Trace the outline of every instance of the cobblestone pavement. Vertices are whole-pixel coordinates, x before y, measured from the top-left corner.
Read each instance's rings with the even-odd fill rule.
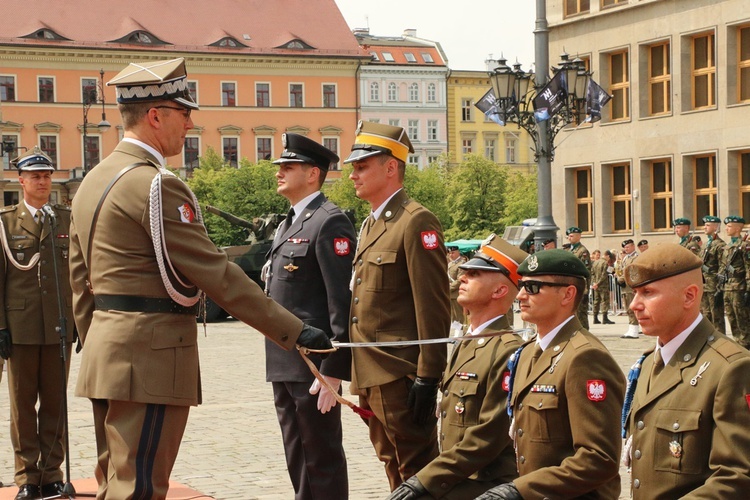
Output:
[[[218,499],[292,499],[293,494],[286,470],[282,444],[273,404],[271,385],[265,382],[264,338],[242,323],[231,320],[208,325],[206,337],[200,326],[199,339],[203,386],[203,405],[192,409],[180,452],[171,478]],[[375,456],[364,424],[353,412],[343,409],[344,442],[349,468],[350,495],[352,499],[384,499],[388,493],[388,485],[382,466]],[[80,362],[80,354],[72,358],[69,390],[70,464],[72,478],[92,477],[95,460],[95,444],[91,409],[88,400],[72,396]],[[612,317],[616,325],[592,325],[591,331],[599,336],[611,351],[625,373],[643,350],[647,349],[654,342],[651,338],[621,339],[620,335],[627,329],[625,317]],[[0,386],[0,480],[13,488],[13,457],[9,437],[9,413],[7,383],[5,375]],[[623,468],[623,498],[629,498],[629,477]],[[345,384],[344,391],[348,398],[348,388]]]

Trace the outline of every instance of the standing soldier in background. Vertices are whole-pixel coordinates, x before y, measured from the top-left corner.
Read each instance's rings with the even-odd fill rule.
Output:
[[[700,258],[703,260],[702,271],[704,279],[703,294],[701,301],[701,312],[720,332],[725,333],[724,303],[721,290],[717,287],[718,275],[724,248],[726,244],[719,236],[721,219],[715,216],[707,215],[703,219],[707,241],[701,250]]]
[[[623,305],[626,310],[628,318],[628,329],[626,333],[621,336],[621,338],[638,338],[639,332],[639,326],[635,314],[629,307],[633,297],[633,291],[628,285],[625,279],[625,274],[627,266],[631,264],[639,255],[635,249],[635,245],[633,239],[627,239],[622,242],[622,247],[624,256],[617,271],[617,275],[618,283],[622,288]]]
[[[745,221],[743,217],[731,215],[724,219],[727,235],[731,239],[723,250],[722,262],[719,268],[719,287],[723,290],[725,314],[730,324],[732,337],[741,345],[746,348],[750,348],[750,291],[747,286],[750,279],[750,243],[741,236]]]
[[[268,255],[270,272],[265,278],[268,295],[307,324],[317,327],[339,342],[348,342],[350,294],[348,285],[355,245],[354,228],[346,215],[320,192],[330,166],[338,164],[339,156],[307,137],[291,133],[282,134],[284,150],[275,164],[280,165],[277,173],[278,193],[288,199],[292,205],[286,219],[279,228]],[[266,380],[272,384],[277,417],[281,428],[287,467],[297,500],[348,499],[347,464],[342,442],[341,407],[327,387],[319,382],[296,350],[285,350],[266,338]],[[341,380],[350,380],[351,362],[351,349],[340,349],[324,358],[311,353],[309,357],[333,390],[340,392]]]
[[[643,239],[639,241],[637,246],[638,250],[641,254],[647,250],[648,250],[649,246],[648,240]]]
[[[593,305],[594,324],[600,324],[598,314],[601,308],[602,314],[602,324],[615,324],[608,317],[608,313],[610,302],[609,277],[610,273],[609,269],[614,265],[614,257],[610,251],[606,250],[603,257],[594,261],[592,265],[591,276],[591,288],[594,294]]]
[[[570,227],[566,232],[570,246],[570,250],[575,256],[581,260],[588,271],[591,272],[592,262],[590,254],[586,247],[580,243],[582,230],[577,227]],[[585,289],[583,297],[579,304],[577,316],[584,328],[589,329],[588,311],[589,307],[589,293],[590,279]]]
[[[423,340],[447,337],[450,323],[450,303],[446,255],[440,223],[430,211],[409,198],[403,187],[406,161],[413,148],[404,128],[368,122],[360,122],[350,156],[345,163],[353,163],[351,176],[357,196],[370,204],[372,211],[363,223],[354,262],[350,333],[351,342]],[[361,406],[374,412],[374,416],[367,420],[370,438],[378,457],[383,462],[392,491],[438,455],[435,409],[439,379],[445,369],[447,350],[445,344],[423,344],[400,347],[369,347],[353,349],[351,392],[359,396]]]
[[[688,218],[678,218],[673,221],[675,235],[680,237],[679,244],[684,247],[692,251],[695,255],[699,255],[701,248],[697,241],[693,237],[690,230],[691,222]],[[699,236],[697,240],[701,240]]]
[[[451,322],[457,321],[463,325],[465,322],[463,307],[459,305],[457,300],[458,296],[458,289],[460,285],[459,277],[462,272],[460,269],[461,264],[465,263],[467,260],[460,252],[458,246],[447,246],[448,254],[448,275],[450,283],[451,315]]]
[[[0,356],[8,360],[8,381],[11,418],[10,435],[15,457],[15,481],[19,489],[16,499],[22,500],[61,495],[64,487],[61,465],[64,459],[63,392],[66,388],[61,377],[60,316],[57,284],[59,283],[66,324],[66,379],[69,367],[74,328],[68,267],[70,210],[60,205],[49,206],[54,167],[50,158],[36,146],[32,151],[12,161],[18,170],[23,197],[18,205],[3,208],[0,212],[4,254],[0,292]],[[57,229],[53,235],[51,213],[56,218]],[[54,265],[55,258],[58,266],[56,277]],[[46,204],[50,211],[41,210]]]

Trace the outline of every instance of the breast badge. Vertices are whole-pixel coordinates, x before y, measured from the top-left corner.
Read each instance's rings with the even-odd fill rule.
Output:
[[[463,402],[462,401],[458,401],[460,402],[457,402],[454,408],[456,413],[460,415],[461,414],[463,414],[465,410],[465,406]]]
[[[295,271],[295,270],[299,269],[299,266],[297,266],[293,265],[290,261],[290,263],[283,267],[286,271],[290,272],[290,273]]]
[[[678,441],[674,440],[669,443],[669,450],[671,455],[675,458],[681,458],[683,449],[681,445]]]

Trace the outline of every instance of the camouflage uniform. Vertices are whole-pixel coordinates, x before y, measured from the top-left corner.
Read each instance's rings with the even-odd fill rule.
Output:
[[[583,298],[580,303],[577,313],[577,317],[585,329],[589,328],[588,314],[589,298],[589,288],[592,280],[589,278],[586,285]],[[575,256],[581,260],[589,271],[591,271],[592,263],[590,254],[586,247],[580,243],[571,244],[570,250]]]
[[[750,308],[745,302],[744,296],[747,291],[747,283],[750,278],[750,243],[739,237],[733,237],[731,241],[724,247],[722,260],[719,270],[719,276],[726,276],[726,282],[724,286],[724,310],[729,321],[733,338],[744,347],[750,347]]]
[[[696,255],[700,255],[701,250],[701,246],[697,242],[693,240],[691,235],[687,235],[680,238],[680,245],[692,251]]]
[[[718,275],[723,253],[726,243],[717,235],[708,235],[706,243],[701,250],[700,256],[703,261],[703,265],[702,270],[704,278],[704,291],[701,303],[701,312],[721,333],[726,333],[725,329],[724,308],[723,300],[716,300]]]
[[[609,308],[610,297],[609,282],[609,275],[607,271],[608,265],[607,259],[603,257],[593,263],[591,267],[591,281],[592,285],[597,285],[597,289],[592,292],[594,294],[593,307],[594,323],[598,323],[598,315],[601,308],[604,320],[606,321]]]

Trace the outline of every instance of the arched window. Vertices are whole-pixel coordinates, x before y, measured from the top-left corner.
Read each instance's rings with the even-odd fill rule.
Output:
[[[409,101],[413,102],[418,101],[419,101],[419,87],[418,83],[412,83],[409,87]]]
[[[393,102],[397,101],[397,87],[395,83],[391,81],[388,85],[388,100],[389,102]]]
[[[380,101],[379,90],[379,83],[377,82],[371,82],[370,85],[370,99],[368,99],[372,102],[378,102]]]

